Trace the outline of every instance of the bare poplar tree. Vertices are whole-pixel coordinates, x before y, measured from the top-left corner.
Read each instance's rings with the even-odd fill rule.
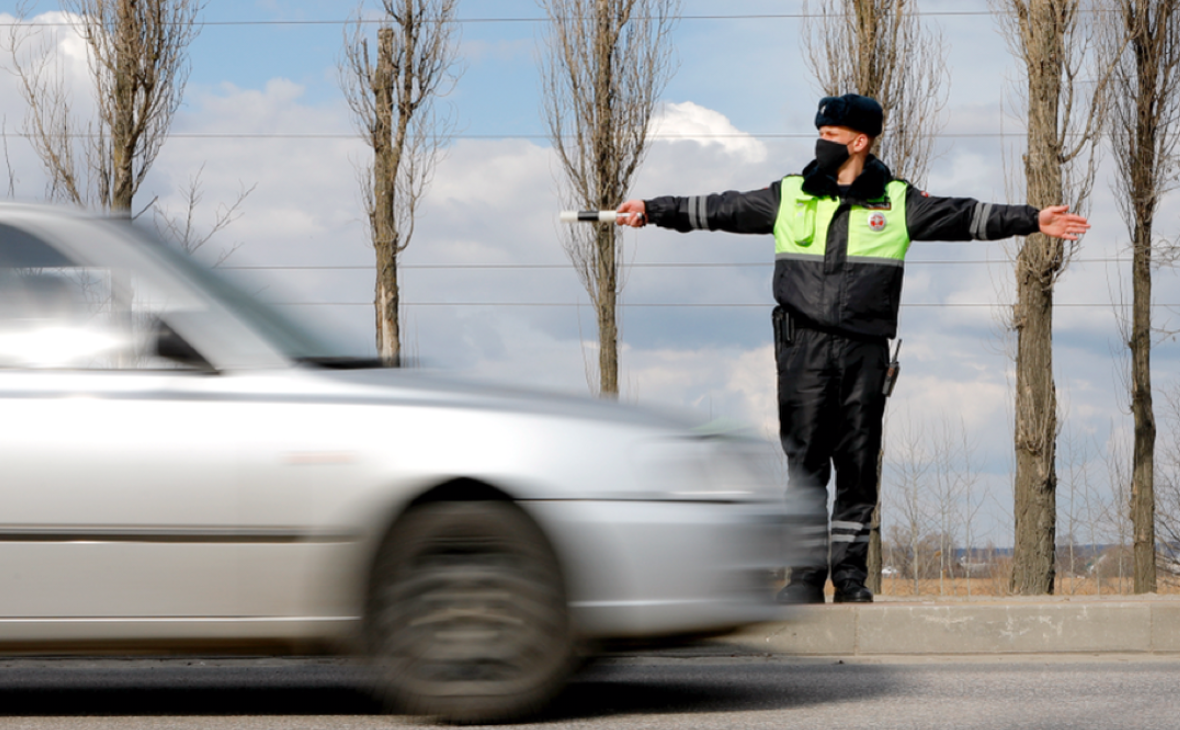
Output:
[[[943,575],[953,575],[956,568],[952,558],[960,546],[955,543],[961,538],[965,565],[969,565],[973,555],[976,521],[981,504],[976,494],[979,478],[975,463],[975,446],[970,439],[965,425],[961,419],[955,425],[949,417],[944,416],[930,439],[932,490],[936,499],[937,513],[937,529],[940,540],[940,594],[943,594]],[[970,597],[970,568],[965,568],[967,577],[967,590]]]
[[[1112,424],[1111,435],[1101,454],[1107,477],[1107,489],[1112,498],[1103,504],[1100,521],[1105,529],[1107,543],[1114,542],[1115,547],[1104,552],[1113,559],[1117,591],[1122,594],[1126,575],[1133,562],[1130,558],[1133,529],[1130,511],[1131,501],[1131,453],[1134,447],[1131,439],[1124,433],[1115,429]]]
[[[679,0],[539,0],[549,19],[547,41],[542,62],[543,105],[551,141],[565,176],[564,195],[568,207],[580,209],[614,209],[623,200],[648,147],[649,123],[660,95],[672,72],[670,35],[679,12]],[[596,309],[599,340],[599,394],[605,397],[618,396],[618,336],[616,303],[621,288],[618,262],[622,236],[612,224],[568,228],[564,247]]]
[[[199,31],[197,17],[204,4],[199,0],[62,0],[63,9],[77,16],[76,30],[86,42],[97,116],[85,124],[75,117],[68,88],[48,46],[28,50],[29,37],[18,23],[11,28],[8,53],[28,109],[25,130],[48,173],[51,197],[81,205],[95,205],[120,215],[130,215],[133,199],[166,139],[174,113],[181,102],[189,70],[187,49]]]
[[[931,464],[932,478],[930,487],[933,494],[935,507],[934,522],[938,539],[938,567],[939,595],[945,595],[945,579],[953,570],[952,558],[956,547],[959,505],[963,499],[966,485],[958,469],[957,458],[957,445],[945,419],[943,425],[931,439]]]
[[[892,523],[891,539],[894,544],[902,547],[906,561],[905,573],[913,580],[913,595],[921,594],[920,580],[926,573],[933,550],[926,550],[932,520],[926,496],[930,493],[930,472],[932,465],[924,444],[925,436],[921,425],[906,420],[896,434],[897,448],[890,449],[886,464],[890,489],[887,495],[887,505],[896,518]]]
[[[1163,194],[1176,186],[1178,167],[1177,147],[1180,101],[1180,0],[1109,0],[1108,22],[1104,24],[1103,52],[1114,64],[1109,136],[1118,173],[1115,184],[1117,202],[1132,242],[1132,301],[1130,322],[1123,321],[1123,331],[1130,353],[1130,397],[1134,424],[1130,508],[1133,527],[1134,589],[1136,593],[1152,592],[1156,589],[1154,471],[1156,428],[1151,381],[1152,320],[1152,271],[1159,263],[1157,252],[1171,259],[1173,244],[1157,241],[1153,231],[1156,211]]]
[[[884,116],[883,132],[876,142],[874,153],[888,165],[896,177],[918,182],[925,178],[932,156],[934,139],[941,126],[939,115],[946,102],[948,74],[944,44],[940,33],[923,28],[914,0],[840,0],[818,3],[814,17],[808,2],[804,2],[802,31],[805,60],[825,95],[837,96],[850,92],[872,97],[882,105]],[[881,590],[881,503],[879,498],[871,520],[867,587],[875,593]]]
[[[378,356],[389,366],[399,363],[401,348],[399,309],[398,257],[412,241],[417,211],[451,132],[451,122],[436,109],[436,100],[450,91],[457,74],[456,0],[381,0],[376,26],[376,49],[371,52],[363,6],[358,12],[357,21],[346,34],[341,72],[341,85],[362,138],[373,152],[373,162],[362,171],[362,191],[370,222],[370,237],[376,253],[375,313]]]
[[[806,61],[825,95],[840,95],[851,92],[875,98],[884,110],[884,131],[877,141],[875,152],[891,169],[897,177],[917,182],[925,178],[932,155],[934,139],[941,126],[939,115],[946,102],[948,73],[944,42],[939,32],[923,27],[915,0],[840,0],[820,3],[812,15],[808,3],[804,3],[803,37]]]
[[[1064,523],[1065,555],[1058,554],[1058,561],[1066,567],[1067,577],[1077,578],[1079,562],[1078,550],[1081,531],[1082,503],[1081,494],[1088,480],[1086,454],[1081,447],[1077,435],[1067,426],[1059,436],[1059,460],[1064,472],[1062,476],[1064,483],[1059,485],[1060,496],[1064,498],[1064,504],[1059,500],[1059,510]],[[1075,579],[1064,592],[1077,593],[1077,583]]]
[[[1083,206],[1092,188],[1096,167],[1093,148],[1100,135],[1106,74],[1104,69],[1086,69],[1091,25],[1083,21],[1082,0],[991,0],[1008,44],[1021,63],[1026,86],[1024,100],[1027,106],[1027,146],[1023,161],[1027,203],[1039,209],[1067,201],[1074,210]],[[1053,593],[1055,575],[1057,406],[1052,354],[1053,289],[1079,244],[1035,234],[1024,239],[1015,261],[1017,296],[1010,325],[1017,335],[1015,429],[1015,538],[1011,587],[1014,593],[1029,595]],[[1081,89],[1083,72],[1096,73],[1088,89]]]

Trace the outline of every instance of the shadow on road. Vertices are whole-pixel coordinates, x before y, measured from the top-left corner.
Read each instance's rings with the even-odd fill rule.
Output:
[[[0,667],[0,716],[58,716],[251,715],[372,715],[381,713],[381,705],[366,692],[363,677],[356,670],[343,666],[311,666],[252,667],[194,666],[70,668],[38,667]]]
[[[367,693],[363,674],[349,665],[295,665],[252,667],[200,666],[140,666],[128,661],[129,666],[69,667],[7,665],[0,668],[0,717],[31,716],[83,716],[380,715],[382,706]],[[536,721],[557,721],[608,717],[618,715],[753,711],[782,709],[840,702],[850,673],[855,673],[861,701],[868,695],[889,693],[897,684],[896,669],[871,665],[856,665],[810,660],[796,663],[778,661],[638,663],[596,665],[577,676]]]
[[[698,664],[686,662],[684,666],[596,666],[571,683],[539,719],[548,721],[596,718],[614,715],[760,711],[836,703],[846,699],[847,675],[856,672],[858,685],[871,688],[858,693],[857,700],[888,693],[897,686],[896,669],[874,665],[847,665],[839,661],[821,662],[809,660],[805,663],[791,663],[782,661]]]

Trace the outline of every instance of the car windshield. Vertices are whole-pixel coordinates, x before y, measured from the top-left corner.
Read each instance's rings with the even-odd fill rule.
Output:
[[[316,328],[291,318],[177,248],[123,220],[105,220],[67,215],[22,217],[22,210],[0,224],[0,368],[156,369],[177,367],[177,363],[207,367],[214,361],[231,367],[276,366],[281,360],[332,367],[368,367],[378,364],[360,343],[343,339],[344,328]],[[188,355],[178,358],[174,347],[168,354],[159,350],[163,335],[172,346],[188,345]]]
[[[276,308],[261,301],[215,270],[202,265],[191,257],[152,237],[140,232],[145,248],[169,267],[186,278],[233,313],[249,327],[286,356],[294,361],[331,367],[365,367],[379,364],[373,356],[358,353],[341,339],[301,322],[296,322]]]

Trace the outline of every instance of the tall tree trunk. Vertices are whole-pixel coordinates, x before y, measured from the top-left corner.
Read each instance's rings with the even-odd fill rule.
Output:
[[[1017,298],[1013,321],[1017,334],[1015,429],[1015,537],[1011,589],[1023,595],[1051,594],[1054,588],[1055,570],[1056,487],[1055,455],[1057,423],[1052,351],[1053,287],[1064,262],[1064,245],[1061,240],[1034,234],[1026,238],[1016,259]],[[1028,127],[1025,166],[1028,204],[1040,209],[1063,200],[1063,150],[1058,126],[1064,58],[1063,24],[1055,2],[1029,2],[1024,26],[1028,84]]]
[[[1136,57],[1136,75],[1134,147],[1130,152],[1132,163],[1129,167],[1130,208],[1133,213],[1132,308],[1131,332],[1128,344],[1131,354],[1131,407],[1134,423],[1130,508],[1133,536],[1133,580],[1135,593],[1155,592],[1156,586],[1155,537],[1154,456],[1156,433],[1151,384],[1151,326],[1153,221],[1158,196],[1162,191],[1157,188],[1158,166],[1167,164],[1155,156],[1160,144],[1160,114],[1168,105],[1159,98],[1160,94],[1176,94],[1173,89],[1158,89],[1160,66],[1167,61],[1157,43],[1166,42],[1167,30],[1156,37],[1146,18],[1139,17],[1131,31],[1131,45]],[[1157,18],[1156,24],[1168,25],[1171,17]]]
[[[1129,345],[1132,359],[1131,407],[1134,420],[1134,441],[1130,507],[1133,530],[1134,593],[1147,593],[1156,591],[1154,464],[1156,429],[1152,399],[1151,372],[1151,301],[1152,297],[1150,217],[1136,225],[1133,260],[1133,279],[1132,332]]]
[[[347,103],[367,145],[374,151],[370,178],[362,188],[370,221],[370,240],[375,250],[375,337],[378,357],[388,366],[397,366],[401,361],[399,257],[412,241],[418,207],[429,185],[443,146],[449,141],[451,125],[444,115],[435,114],[434,100],[446,93],[455,79],[452,72],[458,47],[454,40],[456,0],[381,0],[376,32],[377,47],[375,56],[370,55],[368,34],[373,18],[362,4],[346,37],[341,82]]]
[[[618,336],[617,319],[618,273],[615,255],[616,233],[614,226],[600,225],[597,233],[598,269],[598,292],[597,311],[598,315],[600,396],[617,400],[619,391],[618,374]],[[610,209],[614,205],[602,205],[599,209]],[[622,199],[617,197],[612,200]]]
[[[135,132],[135,80],[137,55],[145,51],[139,47],[137,0],[119,0],[120,8],[114,37],[110,40],[115,48],[113,90],[113,97],[110,101],[115,114],[111,122],[111,182],[109,207],[112,213],[119,216],[130,217],[134,191],[134,166],[137,143]]]
[[[543,102],[553,148],[565,175],[565,196],[571,208],[614,210],[623,200],[647,148],[649,124],[660,93],[670,73],[670,35],[680,0],[539,0],[549,19],[545,55],[542,60]],[[593,229],[570,229],[563,244],[594,306],[599,336],[598,395],[607,398],[619,397],[618,335],[619,257],[620,235],[614,225],[596,224]]]
[[[394,28],[384,27],[378,30],[378,51],[371,84],[374,102],[371,144],[374,153],[373,176],[373,206],[371,212],[371,226],[376,259],[375,308],[376,344],[379,358],[387,365],[397,365],[400,357],[398,265],[397,259],[399,238],[395,216],[395,183],[399,165],[401,147],[393,139],[396,72],[394,64]]]
[[[616,27],[610,0],[597,0],[597,35],[595,45],[595,110],[594,153],[597,187],[596,196],[599,210],[610,210],[618,205],[625,191],[618,188],[617,162],[613,123],[614,86],[613,79],[613,57],[620,28]],[[617,299],[616,227],[612,225],[598,225],[596,235],[597,299],[599,350],[600,395],[609,398],[618,398]]]
[[[1040,252],[1029,250],[1037,245],[1036,239],[1047,240],[1039,235],[1029,237],[1018,258],[1018,303],[1016,307],[1018,342],[1016,372],[1016,416],[1015,537],[1011,589],[1026,596],[1053,593],[1055,573],[1056,482],[1055,461],[1056,409],[1055,387],[1052,371],[1052,288],[1045,286]]]
[[[1180,4],[1175,0],[1157,0],[1148,4],[1127,0],[1117,3],[1121,24],[1106,45],[1117,50],[1115,120],[1112,130],[1112,144],[1120,174],[1120,207],[1130,230],[1133,245],[1131,326],[1127,344],[1131,355],[1131,408],[1134,424],[1130,511],[1133,534],[1133,578],[1135,594],[1156,591],[1155,508],[1154,469],[1156,430],[1151,379],[1151,318],[1154,215],[1160,198],[1175,182],[1177,136],[1175,130],[1180,100],[1175,81],[1180,68]]]

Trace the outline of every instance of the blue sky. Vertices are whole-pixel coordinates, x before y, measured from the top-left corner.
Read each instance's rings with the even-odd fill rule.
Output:
[[[173,132],[137,199],[177,212],[181,187],[203,165],[204,219],[245,187],[255,186],[238,221],[209,245],[214,251],[240,244],[227,266],[267,268],[234,273],[254,278],[263,297],[304,304],[290,309],[307,320],[328,321],[359,349],[372,348],[372,276],[355,169],[364,157],[338,86],[336,65],[351,4],[322,0],[210,1],[204,12],[205,27],[191,48],[192,74]],[[586,393],[595,337],[589,303],[561,250],[555,166],[544,134],[535,64],[542,12],[532,0],[464,0],[460,3],[463,74],[448,100],[463,131],[440,168],[403,271],[407,349],[429,365],[470,376]],[[817,91],[801,56],[798,17],[706,17],[799,14],[803,3],[792,0],[684,1],[683,18],[674,36],[679,65],[663,96],[662,129],[699,137],[655,142],[633,188],[637,197],[757,188],[802,167],[810,158]],[[633,263],[624,292],[622,378],[624,400],[688,406],[774,432],[773,377],[769,338],[771,240],[718,234],[683,235],[648,229],[625,235],[626,256]],[[911,250],[901,322],[903,375],[890,406],[890,430],[926,433],[919,450],[930,451],[932,434],[963,428],[973,446],[993,540],[1005,544],[1010,498],[1012,367],[1001,317],[1012,290],[1009,245],[920,243]],[[1105,470],[1129,426],[1120,376],[1122,345],[1111,307],[1125,281],[1125,235],[1104,168],[1090,212],[1094,228],[1083,245],[1082,258],[1062,279],[1056,298],[1061,306],[1054,319],[1057,379],[1068,438],[1086,447],[1079,459],[1095,475]],[[1009,199],[1006,171],[1017,158],[1001,144],[1000,132],[1018,143],[1022,124],[1012,113],[1019,72],[983,0],[920,0],[918,5],[945,37],[950,86],[938,156],[924,185],[930,192],[1004,202]],[[8,142],[20,199],[36,199],[44,193],[43,175],[26,145],[14,136]],[[8,133],[18,131],[25,111],[10,75],[0,73],[0,110]],[[1178,357],[1173,341],[1156,349],[1156,387],[1173,386]],[[1157,281],[1157,302],[1180,303],[1175,275],[1165,270]],[[1160,216],[1161,234],[1176,236],[1175,197],[1169,196]],[[55,3],[42,0],[34,13],[55,11]],[[1159,307],[1156,321],[1164,325],[1173,311]],[[75,60],[71,77],[83,79],[85,67]],[[292,264],[358,268],[288,269]],[[0,13],[12,13],[16,3],[4,0]],[[279,132],[315,137],[266,137]]]

